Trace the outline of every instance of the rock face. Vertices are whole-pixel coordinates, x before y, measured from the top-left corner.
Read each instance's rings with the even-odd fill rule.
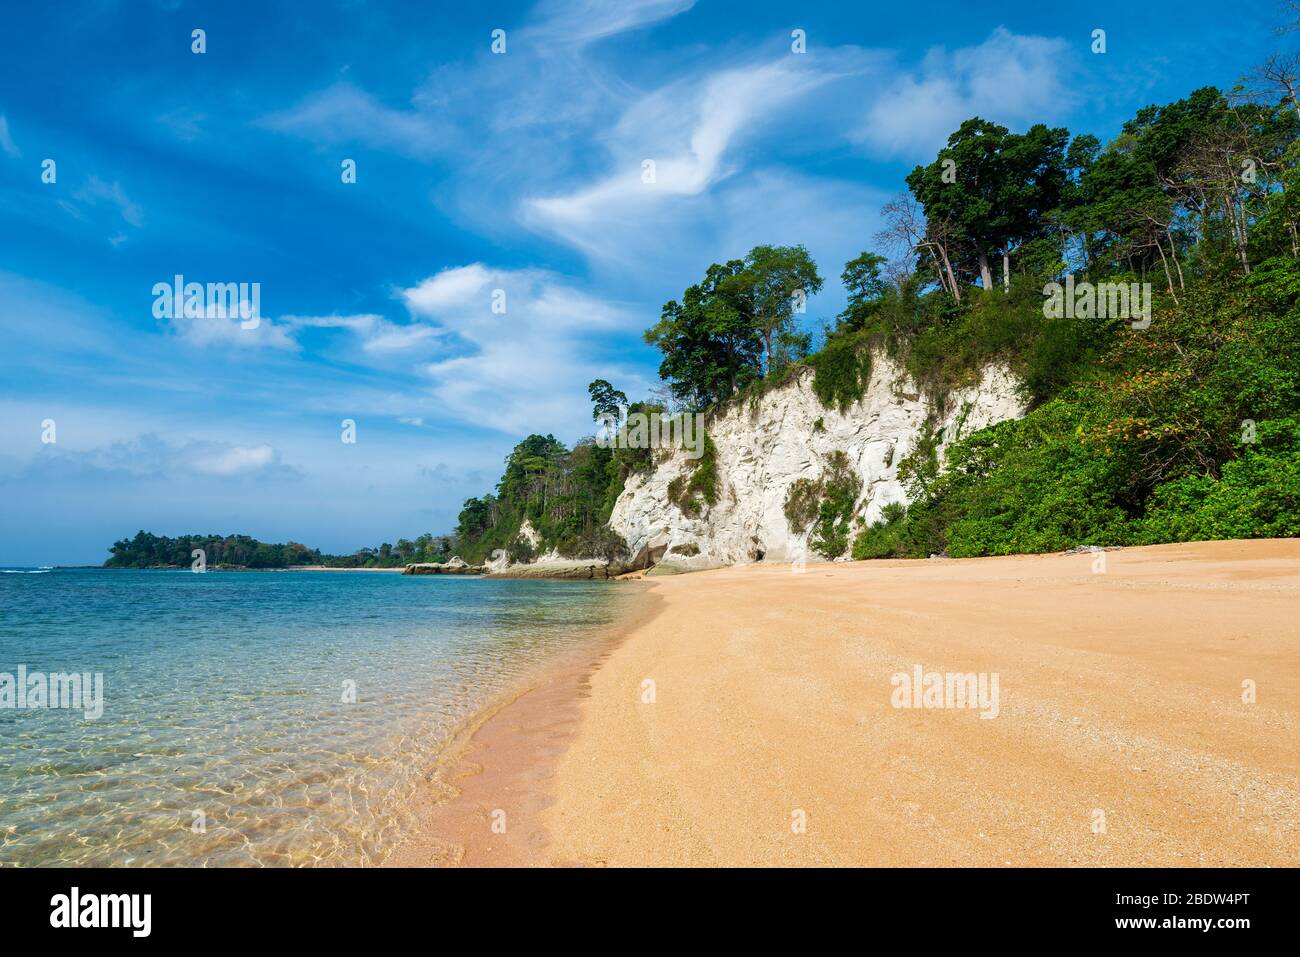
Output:
[[[445,563],[415,563],[407,564],[403,570],[402,574],[407,575],[478,575],[484,573],[484,566],[477,566],[468,564],[458,557],[454,556]]]
[[[611,580],[628,570],[625,566],[600,559],[574,559],[570,560],[544,557],[536,562],[524,564],[520,563],[507,565],[489,574],[489,578],[587,580]]]
[[[783,512],[788,492],[797,478],[819,479],[831,452],[843,451],[863,485],[856,512],[869,524],[877,520],[885,504],[908,501],[896,467],[925,435],[929,416],[943,446],[972,431],[1025,414],[1014,377],[1004,367],[986,367],[975,385],[952,393],[938,414],[907,375],[886,356],[874,354],[871,378],[864,397],[843,413],[823,406],[813,391],[811,369],[753,403],[737,402],[709,421],[706,429],[717,450],[718,499],[698,517],[688,516],[670,500],[668,484],[693,464],[680,449],[664,455],[650,473],[630,477],[611,514],[610,527],[625,538],[633,555],[632,568],[662,561],[664,570],[693,570],[762,560],[788,562],[838,557],[814,555],[807,544],[810,531],[793,533]]]

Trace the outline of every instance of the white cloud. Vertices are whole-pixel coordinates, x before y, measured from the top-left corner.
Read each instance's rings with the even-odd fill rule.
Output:
[[[189,469],[197,473],[216,476],[229,476],[259,471],[275,463],[276,459],[275,450],[269,445],[264,444],[252,447],[229,446],[224,448],[212,446],[185,449]]]
[[[181,107],[163,114],[157,117],[157,122],[166,128],[178,139],[184,142],[193,142],[201,138],[203,134],[202,124],[207,118],[206,114],[199,112],[187,107]]]
[[[21,154],[9,131],[7,119],[4,115],[0,115],[0,149],[8,155],[12,157],[19,157]]]
[[[1007,125],[1025,125],[1063,115],[1077,98],[1065,78],[1073,65],[1069,47],[1062,39],[1016,35],[999,26],[981,45],[949,51],[939,46],[930,50],[916,71],[904,73],[879,92],[856,136],[874,152],[889,157],[930,158],[964,120],[976,115]]]
[[[540,20],[530,29],[535,34],[555,39],[585,42],[610,36],[646,26],[675,16],[692,8],[696,0],[550,0],[541,4],[537,11]]]
[[[243,348],[266,348],[297,352],[303,348],[298,336],[303,329],[338,329],[352,333],[359,342],[363,352],[372,355],[398,354],[431,342],[445,333],[437,327],[421,323],[401,324],[392,322],[376,314],[308,316],[287,315],[274,320],[262,317],[254,328],[246,328],[238,317],[211,316],[202,318],[173,318],[170,325],[182,340],[195,347],[228,346]]]
[[[95,176],[91,176],[73,197],[80,202],[93,206],[106,202],[116,207],[123,221],[138,228],[143,222],[143,212],[139,205],[130,199],[119,182],[107,183]]]
[[[785,59],[722,71],[704,79],[677,82],[642,97],[625,112],[610,135],[610,149],[616,171],[593,184],[562,195],[525,200],[523,218],[532,225],[557,234],[595,256],[608,255],[611,227],[645,226],[653,221],[655,210],[679,198],[697,196],[734,171],[724,160],[736,141],[776,115],[781,108],[833,78],[833,74],[809,68],[795,58]],[[653,161],[653,182],[646,182],[644,160]]]
[[[614,374],[594,358],[600,337],[638,328],[643,319],[624,306],[602,300],[570,286],[553,274],[542,270],[505,270],[474,264],[442,271],[400,294],[414,315],[445,330],[459,352],[423,366],[440,408],[467,422],[516,434],[531,430],[552,431],[584,428],[589,416],[584,385],[593,378]],[[505,313],[493,312],[493,290],[504,291]],[[633,389],[642,384],[634,373],[626,372],[623,380]]]
[[[390,148],[418,158],[431,156],[439,151],[439,126],[428,113],[412,110],[400,110],[384,105],[371,95],[348,83],[337,83],[308,98],[293,108],[263,117],[260,124],[273,130],[303,136],[325,144],[356,142],[379,148]]]
[[[432,326],[421,324],[396,324],[376,314],[359,315],[311,317],[285,316],[281,320],[284,324],[294,329],[309,328],[335,328],[349,330],[359,339],[364,352],[376,354],[404,352],[437,338],[442,334],[442,330]]]
[[[262,317],[253,328],[244,328],[241,320],[236,317],[213,316],[198,318],[173,318],[170,325],[178,337],[188,344],[197,347],[223,346],[241,348],[267,348],[291,351],[296,351],[300,348],[288,326]]]
[[[440,335],[440,331],[429,326],[409,325],[403,326],[392,323],[384,322],[363,343],[363,350],[370,353],[398,353],[407,351]]]
[[[402,290],[401,296],[414,314],[434,315],[464,307],[471,298],[479,295],[487,286],[492,274],[484,265],[476,263],[468,266],[445,269],[432,277],[424,280],[412,289]]]
[[[102,446],[79,450],[51,446],[44,448],[29,464],[29,468],[54,474],[113,474],[140,478],[197,475],[221,478],[275,473],[285,475],[294,474],[296,470],[283,464],[277,451],[269,444],[243,446],[221,441],[190,439],[178,442],[150,432]]]

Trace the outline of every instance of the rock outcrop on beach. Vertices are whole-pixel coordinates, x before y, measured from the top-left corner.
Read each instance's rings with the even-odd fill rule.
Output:
[[[873,356],[871,379],[863,396],[844,411],[824,406],[812,389],[812,369],[754,400],[735,400],[707,421],[706,431],[716,450],[717,499],[695,516],[676,505],[670,484],[690,472],[695,463],[680,449],[658,460],[652,472],[630,476],[608,523],[628,543],[635,569],[660,563],[661,570],[694,570],[763,560],[789,562],[839,557],[816,555],[808,544],[810,531],[793,531],[785,511],[791,487],[800,478],[815,480],[824,472],[832,452],[843,452],[853,473],[862,481],[856,512],[868,523],[874,522],[888,503],[909,501],[898,475],[898,464],[930,433],[939,441],[939,452],[958,437],[1026,412],[1013,375],[1003,366],[986,366],[973,385],[956,390],[941,400],[925,394],[895,362],[879,352]]]
[[[624,564],[599,559],[539,560],[532,563],[507,565],[488,574],[490,578],[535,579],[540,578],[574,580],[612,580],[630,569]]]
[[[431,562],[407,564],[401,574],[408,575],[479,575],[484,573],[485,569],[483,565],[470,565],[458,557],[454,556],[444,563]]]

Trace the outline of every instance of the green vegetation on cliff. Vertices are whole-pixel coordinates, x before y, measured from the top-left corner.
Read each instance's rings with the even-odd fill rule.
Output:
[[[1254,266],[1250,277],[1219,274],[1189,279],[1177,302],[1166,296],[1147,330],[1119,329],[1103,353],[1053,398],[1035,408],[1022,420],[1004,422],[966,437],[947,448],[946,470],[927,485],[913,479],[914,504],[904,512],[894,510],[855,541],[854,557],[919,557],[942,552],[955,557],[1059,550],[1077,545],[1151,544],[1172,541],[1300,535],[1300,261],[1284,255]],[[923,453],[909,462],[914,475],[927,473]]]
[[[588,436],[570,449],[550,435],[531,435],[518,444],[506,458],[505,469],[494,493],[467,500],[460,514],[452,545],[454,552],[474,565],[489,559],[500,549],[513,561],[530,561],[540,553],[554,550],[565,557],[595,557],[617,560],[626,557],[626,543],[608,528],[608,518],[628,476],[651,467],[655,450],[648,448],[621,448],[612,435],[605,443]],[[659,413],[663,407],[651,402],[628,403],[626,395],[599,378],[588,385],[594,422],[608,416]],[[520,535],[526,521],[536,536],[536,545],[530,544]]]
[[[1142,108],[1110,143],[1038,123],[1019,133],[975,116],[960,125],[934,159],[906,176],[907,192],[887,204],[877,246],[846,263],[841,274],[848,303],[813,352],[813,332],[800,326],[805,301],[823,282],[804,246],[756,246],[743,258],[707,267],[703,279],[669,302],[644,338],[662,352],[660,371],[674,410],[716,413],[732,402],[753,401],[810,369],[812,389],[826,409],[847,413],[868,387],[873,352],[884,352],[905,369],[931,401],[937,422],[950,394],[992,363],[1005,364],[1020,378],[1029,413],[966,436],[939,452],[943,436],[930,431],[898,468],[913,504],[888,506],[874,528],[861,528],[857,491],[842,468],[795,485],[785,505],[792,529],[815,529],[811,545],[826,554],[841,554],[852,536],[854,557],[1002,554],[1101,545],[1300,534],[1300,103],[1289,86],[1260,72],[1251,95],[1205,87],[1176,102]],[[455,541],[468,560],[481,560],[495,548],[524,550],[517,537],[525,519],[538,532],[541,546],[575,554],[619,547],[604,524],[628,474],[653,467],[655,451],[612,451],[584,441],[570,451],[549,436],[531,436],[512,453],[496,495],[467,501]],[[687,514],[701,514],[721,482],[710,443],[704,461],[669,484],[669,497]],[[620,394],[599,380],[591,386],[598,413]]]

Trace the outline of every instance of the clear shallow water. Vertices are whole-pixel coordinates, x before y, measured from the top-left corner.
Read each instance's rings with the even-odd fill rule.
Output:
[[[635,591],[606,583],[496,580],[361,572],[234,572],[54,570],[39,574],[0,574],[0,672],[103,672],[104,715],[89,721],[77,710],[0,708],[0,865],[299,865],[379,862],[406,825],[405,802],[457,726],[485,705],[627,613]],[[356,703],[344,703],[344,681],[355,681]],[[194,831],[195,812],[203,812],[207,833]]]

